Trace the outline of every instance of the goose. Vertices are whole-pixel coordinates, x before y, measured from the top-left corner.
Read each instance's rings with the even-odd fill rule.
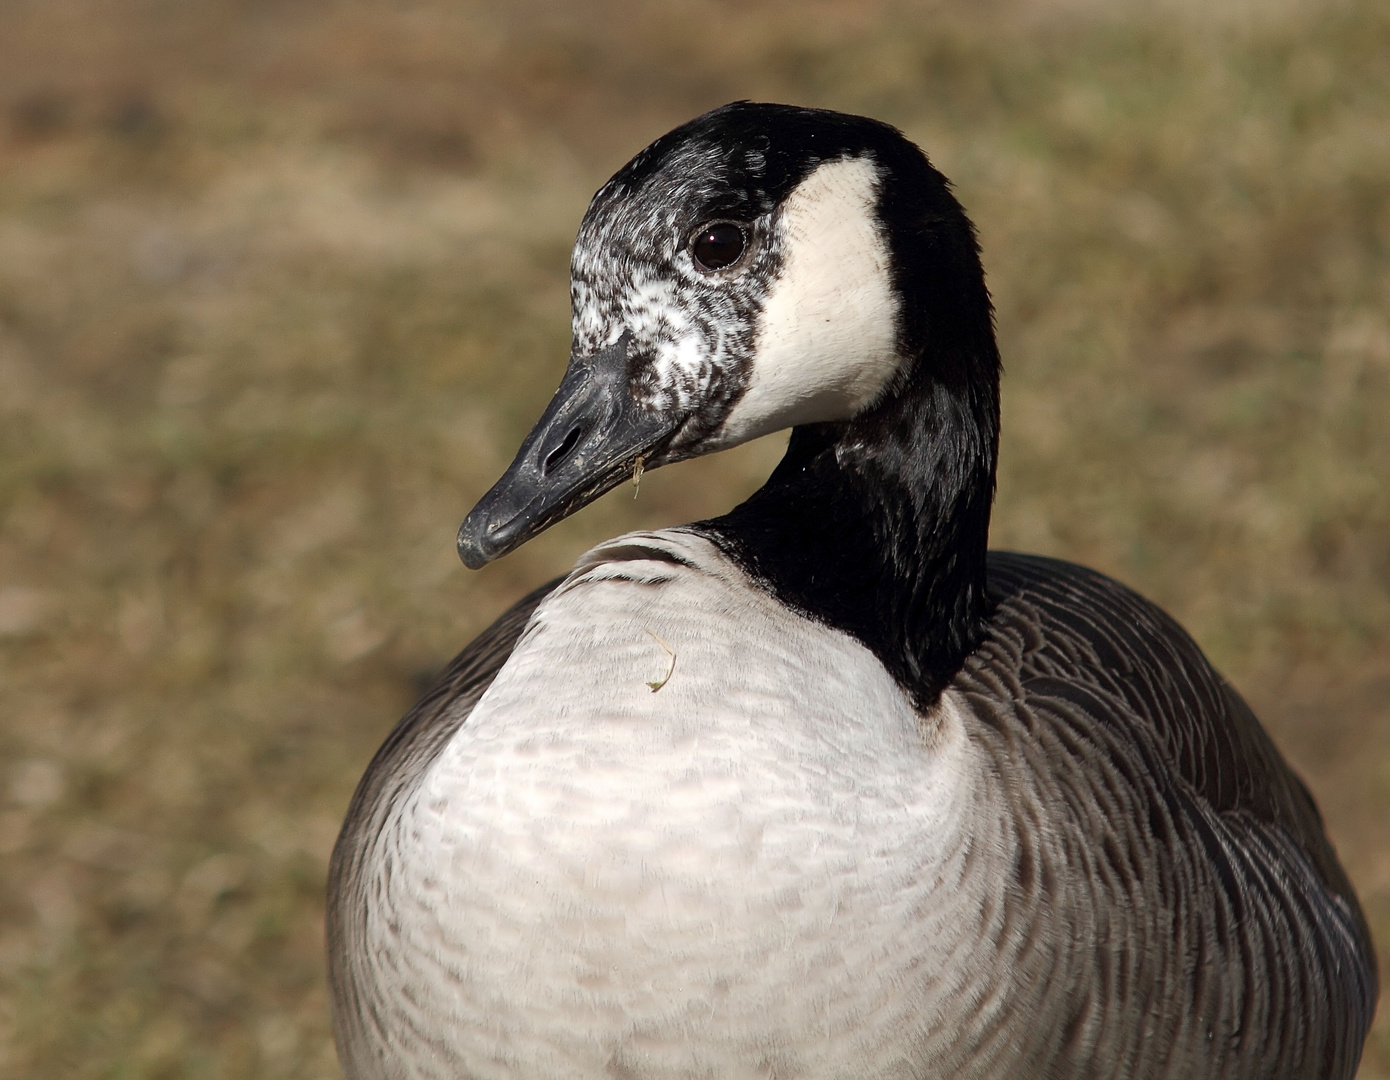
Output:
[[[1379,992],[1368,926],[1311,798],[1246,705],[1171,617],[1117,582],[1066,561],[986,550],[997,450],[1000,363],[975,232],[945,179],[898,130],[867,117],[742,101],[705,114],[653,142],[596,193],[581,224],[572,259],[572,354],[558,391],[506,472],[462,523],[457,546],[470,568],[501,556],[635,474],[791,428],[786,454],[761,490],[720,518],[618,537],[582,555],[571,574],[524,597],[467,647],[386,740],[356,790],[331,862],[327,923],[332,1011],[339,1058],[350,1080],[473,1078],[1351,1078]]]

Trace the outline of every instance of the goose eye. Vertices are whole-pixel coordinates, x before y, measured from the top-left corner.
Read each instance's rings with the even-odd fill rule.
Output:
[[[708,272],[723,269],[735,263],[742,255],[747,244],[743,229],[731,223],[720,223],[705,227],[695,234],[691,242],[691,251],[698,267]]]

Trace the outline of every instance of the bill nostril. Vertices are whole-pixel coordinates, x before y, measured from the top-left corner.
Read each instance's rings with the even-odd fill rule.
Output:
[[[543,474],[547,475],[551,472],[567,458],[577,445],[582,435],[582,427],[577,425],[568,432],[560,444],[545,457],[542,468]]]

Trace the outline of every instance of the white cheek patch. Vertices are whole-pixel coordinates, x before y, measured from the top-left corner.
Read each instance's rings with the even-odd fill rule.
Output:
[[[749,385],[715,438],[722,445],[730,445],[799,424],[849,419],[873,403],[896,375],[901,362],[896,341],[898,302],[891,280],[889,255],[876,210],[879,177],[872,160],[864,157],[832,161],[817,168],[788,197],[774,226],[781,234],[783,265],[763,305],[755,337]]]

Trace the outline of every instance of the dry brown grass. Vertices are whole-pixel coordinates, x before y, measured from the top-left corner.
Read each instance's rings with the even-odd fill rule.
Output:
[[[1068,556],[1116,574],[1172,608],[1252,701],[1315,788],[1381,941],[1390,941],[1390,117],[1390,10],[1374,0],[1328,4],[632,4],[616,1],[386,4],[23,0],[0,7],[0,1076],[17,1077],[334,1076],[320,951],[325,860],[353,783],[418,682],[513,598],[605,534],[716,512],[753,487],[778,454],[776,443],[649,475],[637,502],[621,491],[495,567],[473,575],[456,564],[451,537],[462,514],[499,471],[558,378],[567,351],[566,250],[590,191],[644,142],[702,109],[744,95],[865,111],[901,125],[930,151],[981,226],[1008,371],[996,543]],[[1380,1021],[1361,1075],[1390,1077],[1390,1022]]]

